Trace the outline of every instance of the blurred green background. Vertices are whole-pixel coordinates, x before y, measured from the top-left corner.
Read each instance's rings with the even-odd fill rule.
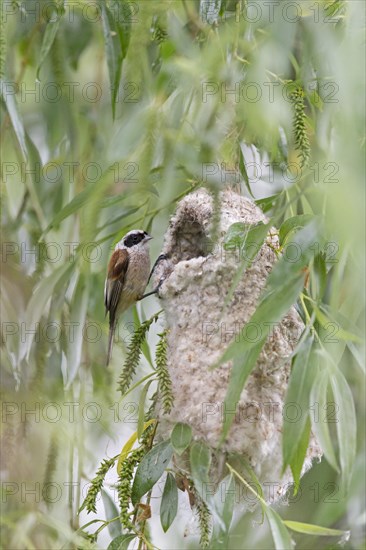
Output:
[[[106,263],[115,243],[131,228],[142,228],[155,236],[150,250],[153,261],[159,254],[167,224],[178,199],[201,184],[215,192],[228,185],[257,201],[280,223],[293,216],[309,213],[321,216],[333,263],[324,300],[339,330],[337,343],[329,346],[328,361],[343,373],[352,391],[357,417],[357,452],[348,493],[340,476],[323,460],[302,478],[300,497],[277,507],[281,517],[352,531],[346,549],[364,547],[364,412],[365,395],[362,347],[354,344],[349,333],[364,333],[364,157],[365,141],[364,2],[330,1],[173,0],[119,2],[115,1],[2,1],[1,37],[2,283],[2,547],[16,549],[93,547],[75,532],[91,519],[111,517],[114,476],[107,477],[107,497],[98,501],[97,516],[77,515],[89,482],[103,457],[116,455],[136,428],[139,387],[122,402],[115,386],[132,330],[161,307],[154,296],[123,316],[110,370],[104,368],[108,327],[104,315],[103,292]],[[164,536],[157,512],[150,521],[153,544],[160,548],[198,548],[198,536],[191,523],[187,502],[183,499],[179,516]],[[274,548],[270,532],[258,513],[246,513],[242,508],[235,517],[228,548]],[[338,540],[294,534],[298,548],[336,548]],[[102,531],[94,547],[106,548],[119,531],[114,523]],[[342,419],[335,450],[354,428],[352,414]],[[151,330],[148,341],[153,348],[164,323],[161,319]],[[140,365],[139,378],[150,372],[147,360]],[[293,90],[302,91],[296,103]]]

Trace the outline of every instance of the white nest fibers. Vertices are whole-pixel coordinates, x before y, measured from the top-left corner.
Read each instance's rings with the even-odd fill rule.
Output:
[[[219,194],[216,246],[210,249],[210,233],[213,227],[214,200],[206,189],[199,189],[181,200],[167,230],[162,252],[169,257],[160,263],[155,274],[155,283],[164,278],[159,294],[166,316],[168,331],[168,367],[173,386],[174,407],[169,417],[160,412],[160,432],[168,434],[175,422],[184,422],[192,427],[194,438],[203,441],[214,449],[218,447],[224,415],[233,411],[224,411],[224,402],[230,375],[230,361],[215,369],[211,369],[234,338],[256,338],[261,327],[250,327],[246,324],[255,310],[269,274],[277,258],[273,248],[278,248],[278,237],[274,229],[270,231],[265,242],[251,265],[240,279],[228,308],[224,308],[225,301],[240,264],[239,254],[223,250],[223,239],[230,226],[237,221],[252,224],[267,220],[261,210],[250,200],[229,189]],[[284,405],[291,365],[291,355],[303,329],[303,324],[293,306],[281,322],[271,332],[241,394],[234,420],[227,438],[220,449],[224,453],[238,453],[248,461],[264,487],[276,485],[275,495],[265,490],[267,500],[274,500],[284,493],[292,479],[289,470],[282,477],[282,436]],[[321,452],[312,434],[303,472],[310,467],[312,458],[321,456]]]

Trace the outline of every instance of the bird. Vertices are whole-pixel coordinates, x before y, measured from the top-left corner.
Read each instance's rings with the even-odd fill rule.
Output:
[[[139,229],[135,229],[128,232],[117,244],[108,264],[107,273],[104,290],[104,299],[106,314],[109,313],[109,336],[106,366],[108,366],[111,358],[114,335],[119,316],[132,305],[137,301],[155,292],[144,295],[144,291],[151,277],[150,268],[150,259],[148,243],[152,238],[147,232]]]

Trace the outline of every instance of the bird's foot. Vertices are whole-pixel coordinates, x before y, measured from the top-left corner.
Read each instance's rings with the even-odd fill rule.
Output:
[[[156,288],[152,291],[143,295],[143,296],[138,299],[141,300],[149,296],[154,294],[158,294],[161,287],[165,279],[166,278],[162,277],[159,282]]]

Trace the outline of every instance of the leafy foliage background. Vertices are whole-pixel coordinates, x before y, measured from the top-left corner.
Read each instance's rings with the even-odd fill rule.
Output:
[[[330,376],[333,398],[341,406],[337,426],[330,425],[333,450],[302,479],[300,498],[286,506],[278,507],[283,518],[352,530],[348,548],[363,547],[364,427],[364,370],[360,337],[364,331],[364,100],[363,2],[297,2],[295,16],[288,2],[274,3],[219,1],[58,2],[2,1],[1,71],[2,113],[2,377],[3,399],[2,448],[7,479],[3,488],[3,546],[10,548],[58,548],[91,544],[77,530],[90,519],[77,513],[89,482],[102,458],[116,455],[136,428],[141,385],[123,401],[115,390],[132,329],[161,308],[154,298],[125,315],[120,331],[121,345],[115,345],[113,370],[104,369],[107,327],[102,298],[106,264],[113,245],[130,229],[138,226],[153,233],[152,258],[158,256],[165,228],[179,198],[201,183],[215,192],[229,182],[256,199],[279,228],[296,215],[317,215],[324,221],[319,241],[328,243],[320,270],[311,263],[312,301],[301,302],[309,325],[319,334],[329,322],[335,324],[335,341],[325,345],[320,366]],[[232,524],[228,548],[268,548],[274,546],[267,524],[252,526],[253,514],[246,514]],[[198,543],[183,538],[183,523],[177,521],[164,536],[156,515],[150,520],[154,543],[163,548],[194,547]],[[151,330],[138,376],[149,375],[152,348],[164,326],[160,320]],[[295,535],[299,548],[333,548],[332,539]],[[112,499],[104,494],[97,506],[97,517],[119,515]],[[97,545],[104,548],[119,532],[115,521],[102,531]],[[333,453],[343,475],[331,467]],[[357,416],[357,452],[352,443]],[[52,495],[41,492],[52,481]]]

